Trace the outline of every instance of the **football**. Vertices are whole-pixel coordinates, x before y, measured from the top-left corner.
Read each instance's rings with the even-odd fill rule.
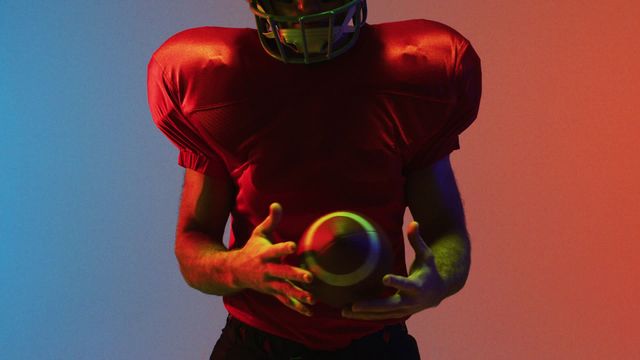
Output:
[[[379,296],[385,288],[382,282],[382,277],[391,272],[393,255],[390,243],[383,230],[369,218],[359,213],[348,211],[337,211],[322,216],[313,222],[305,231],[298,245],[297,254],[301,262],[299,266],[308,270],[314,275],[314,281],[310,284],[303,285],[305,289],[315,295],[317,300],[336,308],[341,308],[350,303]]]

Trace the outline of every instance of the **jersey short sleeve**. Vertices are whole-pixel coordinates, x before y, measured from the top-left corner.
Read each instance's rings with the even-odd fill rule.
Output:
[[[148,101],[153,120],[158,129],[179,149],[178,165],[201,173],[211,177],[229,177],[229,173],[223,159],[207,144],[180,110],[179,103],[175,88],[166,78],[162,66],[152,57],[148,65],[147,89]]]
[[[404,168],[405,173],[420,169],[425,168],[454,151],[460,149],[459,140],[459,135],[474,122],[477,116],[479,108],[482,87],[480,58],[469,42],[465,40],[460,46],[454,64],[453,90],[456,95],[449,115],[434,136],[424,140],[424,142],[419,144],[418,148]]]

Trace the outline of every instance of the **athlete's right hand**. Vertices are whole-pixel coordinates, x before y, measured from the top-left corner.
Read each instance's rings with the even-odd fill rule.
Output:
[[[291,309],[307,316],[311,316],[311,311],[303,303],[311,305],[315,303],[314,297],[308,292],[295,285],[293,281],[304,283],[310,283],[314,280],[312,273],[304,269],[281,263],[279,259],[296,252],[296,243],[291,241],[275,244],[271,242],[272,234],[282,218],[282,209],[279,203],[271,203],[270,212],[266,219],[255,228],[250,238],[243,248],[239,249],[231,260],[231,268],[233,269],[236,285],[241,288],[249,288],[267,294],[273,295],[282,303]]]

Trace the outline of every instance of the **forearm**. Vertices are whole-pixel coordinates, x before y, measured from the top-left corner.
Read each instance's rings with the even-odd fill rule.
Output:
[[[438,237],[433,242],[428,243],[434,255],[434,258],[437,270],[445,285],[446,291],[446,298],[458,292],[464,285],[467,279],[470,267],[470,242],[466,231],[452,231]]]
[[[209,235],[196,231],[188,231],[180,234],[176,242],[175,253],[179,263],[181,272],[186,282],[192,287],[204,293],[221,296],[235,293],[243,289],[237,286],[231,266],[232,259],[236,254],[238,250],[229,250],[223,245],[221,241],[212,241]]]

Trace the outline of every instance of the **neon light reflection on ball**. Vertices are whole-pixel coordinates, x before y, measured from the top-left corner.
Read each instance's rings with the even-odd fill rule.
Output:
[[[338,211],[326,215],[318,219],[311,227],[302,242],[306,248],[312,248],[313,238],[319,226],[329,218],[341,216],[350,218],[358,223],[361,227],[365,229],[369,242],[370,250],[366,259],[360,267],[352,272],[347,274],[338,274],[330,272],[320,266],[311,252],[306,252],[304,256],[310,271],[314,273],[318,278],[329,285],[338,286],[350,286],[360,282],[366,278],[373,272],[380,257],[381,248],[378,234],[375,228],[364,218],[354,213],[343,211]]]

